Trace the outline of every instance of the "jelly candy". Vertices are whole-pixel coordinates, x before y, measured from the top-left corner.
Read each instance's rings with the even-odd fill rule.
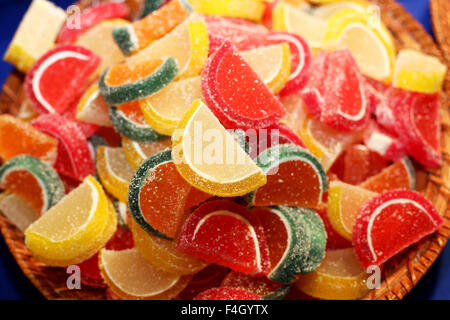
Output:
[[[54,46],[54,42],[61,27],[66,19],[66,15],[64,11],[49,1],[43,0],[34,0],[29,7],[12,40],[5,54],[4,59],[13,64],[22,72],[28,72],[36,61],[46,52]],[[40,25],[40,28],[35,27]]]
[[[111,19],[126,18],[130,15],[130,11],[127,5],[122,2],[108,2],[104,3],[100,3],[84,10],[75,19],[81,24],[75,28],[73,26],[74,21],[69,19],[61,29],[57,38],[57,43],[62,43],[66,44],[75,42],[78,37],[96,25],[105,20]]]
[[[440,166],[442,160],[440,148],[440,98],[439,93],[431,94],[411,92],[400,89],[392,88],[388,94],[388,102],[396,120],[395,130],[399,139],[404,145],[409,154],[420,163],[428,167],[435,167]]]
[[[221,284],[222,287],[228,287],[241,288],[254,293],[266,300],[280,300],[287,296],[290,289],[290,285],[284,285],[274,282],[270,280],[265,277],[255,277],[247,275],[233,271],[231,271],[223,280]]]
[[[162,6],[168,2],[168,0],[144,0],[140,15],[141,18],[145,17],[149,14],[157,10]]]
[[[76,118],[77,120],[98,125],[103,126],[111,127],[112,125],[109,115],[109,108],[99,91],[97,83],[93,83],[86,91],[83,95],[78,103],[76,113]]]
[[[155,154],[171,147],[172,142],[169,137],[163,140],[156,142],[144,143],[140,143],[131,140],[125,137],[122,137],[122,148],[126,158],[129,163],[134,170],[138,170],[137,169],[143,161]]]
[[[115,212],[110,208],[106,197],[100,184],[91,177],[87,177],[82,184],[70,193],[32,224],[28,228],[25,232],[25,243],[36,259],[50,266],[66,266],[79,263],[89,258],[105,245],[115,232],[117,223]]]
[[[191,188],[189,184],[180,176],[172,159],[171,150],[166,150],[152,156],[142,163],[134,175],[129,188],[129,200],[130,211],[133,217],[140,227],[152,234],[171,240],[173,239],[179,227],[184,211],[185,202]]]
[[[345,50],[341,50],[330,53],[323,53],[312,62],[311,66],[308,70],[309,74],[308,82],[302,92],[302,97],[306,105],[312,114],[326,124],[338,130],[348,131],[361,130],[368,124],[370,114],[366,99],[363,78],[354,60],[349,51]]]
[[[188,17],[191,11],[190,5],[185,0],[174,0],[148,15],[140,20],[136,21],[130,26],[122,26],[118,27],[113,30],[113,36],[116,42],[124,54],[127,55],[133,52],[138,51],[148,46],[151,42],[160,38],[170,31]]]
[[[266,183],[266,178],[262,171],[251,159],[238,144],[232,135],[223,128],[219,121],[203,102],[196,100],[186,112],[172,138],[172,157],[177,168],[182,177],[194,187],[206,193],[226,197],[243,195]],[[200,143],[204,137],[204,132],[215,132],[216,140],[208,144]],[[198,125],[202,125],[202,130],[198,130]]]
[[[352,243],[348,240],[343,237],[337,232],[336,232],[331,223],[328,217],[327,212],[327,207],[325,206],[324,208],[316,210],[318,214],[322,219],[327,236],[326,250],[332,250],[343,249],[352,247]]]
[[[58,141],[52,137],[43,133],[36,129],[28,123],[7,114],[2,114],[0,117],[0,156],[3,161],[6,161],[20,154],[27,154],[34,156],[51,165],[54,164],[57,155]]]
[[[101,59],[97,55],[89,50],[77,45],[60,45],[49,51],[38,60],[27,74],[25,81],[25,85],[27,96],[33,107],[41,113],[55,113],[62,114],[80,94],[90,78],[94,73],[99,65]]]
[[[184,289],[190,280],[191,276],[180,276],[166,272],[156,267],[141,256],[136,248],[118,251],[102,249],[99,254],[99,262],[101,274],[105,281],[114,293],[122,299],[129,300],[156,300],[171,299]]]
[[[38,217],[36,211],[25,201],[20,197],[15,194],[12,194],[8,192],[3,192],[0,196],[0,210],[5,217],[23,233]]]
[[[54,165],[55,169],[60,173],[68,176],[76,180],[82,181],[87,176],[95,173],[95,166],[85,137],[76,124],[55,114],[46,114],[32,121],[32,126],[41,131],[58,139],[58,153],[56,161]]]
[[[148,143],[161,141],[167,139],[167,136],[160,135],[147,124],[140,108],[138,101],[133,101],[116,107],[110,107],[109,110],[110,118],[114,128],[123,136],[134,141],[141,142],[146,142]]]
[[[366,295],[370,290],[367,285],[366,281],[369,275],[360,265],[355,255],[353,248],[336,250],[327,250],[325,258],[320,266],[313,272],[309,274],[300,276],[295,285],[302,291],[311,296],[322,299],[337,300],[344,300],[357,299]]]
[[[285,205],[307,207],[313,208],[319,206],[322,201],[322,195],[326,191],[328,182],[326,174],[323,168],[317,159],[306,150],[298,146],[290,144],[284,144],[271,147],[258,155],[256,160],[257,164],[267,176],[267,184],[250,193],[246,198],[250,205],[255,206],[262,206]]]
[[[209,199],[213,197],[212,195],[204,192],[193,187],[191,187],[191,189],[187,197],[185,204],[185,210],[188,209],[196,207],[204,202]]]
[[[224,287],[215,288],[209,289],[197,295],[193,300],[263,300],[263,298],[256,294],[247,290],[240,288]]]
[[[177,74],[179,69],[175,59],[171,57],[138,62],[130,61],[118,64],[106,70],[101,76],[98,83],[99,89],[105,100],[110,106],[114,106],[145,98],[161,90],[173,80]]]
[[[22,197],[35,211],[38,216],[43,214],[49,210],[54,205],[59,202],[64,195],[64,186],[57,173],[54,169],[47,164],[32,156],[23,154],[10,159],[0,168],[0,185],[2,189],[5,189]]]
[[[121,201],[126,203],[128,200],[128,188],[134,173],[134,169],[129,164],[121,148],[115,148],[104,146],[99,146],[96,150],[96,166],[98,175],[104,187],[108,192]]]
[[[389,190],[398,189],[415,189],[416,179],[415,174],[415,170],[412,164],[408,158],[404,156],[404,158],[398,161],[386,168],[376,175],[369,178],[360,184],[360,187],[364,188],[371,191],[381,193]]]
[[[209,59],[202,73],[202,91],[207,105],[219,119],[224,126],[228,128],[264,128],[277,123],[285,114],[284,108],[268,88],[246,62],[242,56],[238,53],[230,42],[225,42]],[[230,83],[239,83],[239,86],[230,85]]]
[[[407,155],[405,147],[396,136],[390,134],[385,130],[379,126],[375,123],[372,123],[369,127],[365,134],[364,143],[369,149],[377,152],[386,159],[394,162],[402,158]]]
[[[364,204],[360,209],[352,232],[356,255],[361,265],[366,268],[372,265],[380,265],[397,253],[429,234],[435,232],[444,222],[437,211],[431,203],[417,192],[408,190],[392,190],[379,195]]]
[[[79,99],[76,99],[62,115],[65,118],[69,120],[75,124],[79,129],[81,131],[85,138],[90,138],[99,128],[100,127],[96,124],[80,121],[76,119],[78,103],[79,103]]]
[[[195,12],[199,12],[204,14],[220,16],[240,18],[244,18],[250,20],[257,21],[261,20],[265,9],[264,4],[259,0],[213,0],[215,1],[207,0],[189,0],[190,4],[192,5]]]
[[[339,181],[331,181],[329,187],[328,194],[327,215],[330,222],[334,229],[343,237],[349,240],[352,240],[352,230],[360,207],[367,201],[377,195],[376,193],[369,191],[357,186],[353,186]]]
[[[264,233],[261,225],[256,215],[249,211],[245,207],[227,200],[213,200],[205,203],[196,209],[188,218],[182,228],[178,241],[177,247],[179,251],[207,261],[228,267],[234,270],[247,274],[261,275],[268,271],[269,267],[269,252],[264,237]]]

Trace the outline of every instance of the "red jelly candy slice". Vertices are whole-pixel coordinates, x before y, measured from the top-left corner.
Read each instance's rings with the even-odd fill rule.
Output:
[[[105,2],[91,7],[83,11],[76,17],[67,20],[66,24],[61,28],[56,41],[57,43],[66,44],[75,42],[79,36],[92,27],[104,20],[109,19],[127,18],[130,14],[130,10],[126,4],[122,2]],[[75,29],[74,24],[79,22],[79,24]]]
[[[263,274],[269,270],[269,254],[262,227],[257,217],[244,207],[240,205],[227,200],[215,200],[206,203],[197,208],[187,220],[183,226],[180,233],[177,246],[179,251],[207,261],[221,265],[246,274]]]
[[[318,62],[312,64],[319,68],[311,67],[308,70],[308,81],[303,91],[302,96],[306,105],[313,115],[329,126],[339,130],[351,131],[363,129],[369,121],[370,111],[368,107],[365,91],[364,82],[361,74],[355,61],[348,50],[340,50],[330,53],[324,53],[318,58]]]
[[[389,134],[387,130],[385,130],[379,126],[373,121],[369,126],[365,133],[364,142],[367,147],[371,150],[376,152],[386,159],[394,162],[402,158],[407,155],[405,147],[401,141],[396,136]]]
[[[196,296],[193,300],[264,300],[261,296],[241,288],[223,287],[218,288],[213,288],[205,291]]]
[[[42,115],[33,121],[32,125],[39,130],[58,139],[59,141],[57,158],[54,166],[57,171],[62,174],[79,181],[82,181],[86,176],[95,174],[95,166],[86,138],[75,123],[56,114],[48,114],[46,115]]]
[[[443,221],[436,209],[430,202],[417,192],[408,190],[394,190],[382,194],[371,199],[360,208],[352,234],[356,254],[359,261],[364,268],[374,265],[380,265],[399,252],[427,235],[436,231],[443,223]]]
[[[77,45],[60,45],[49,51],[36,62],[26,77],[25,82],[26,93],[33,107],[41,113],[55,113],[62,114],[80,94],[87,83],[89,78],[96,70],[101,60],[99,56],[89,50]]]
[[[428,167],[436,167],[441,165],[442,161],[440,146],[440,134],[441,130],[440,123],[440,98],[439,93],[431,94],[407,91],[402,89],[394,88],[390,88],[388,96],[388,102],[396,120],[395,130],[400,140],[404,145],[409,154],[420,163]]]
[[[247,63],[242,56],[238,53],[230,42],[225,42],[209,59],[202,73],[202,89],[205,100],[208,106],[225,127],[230,128],[264,128],[276,124],[285,114],[284,107]]]
[[[326,250],[335,250],[348,248],[352,247],[352,242],[342,237],[339,233],[334,230],[328,218],[327,214],[327,210],[325,207],[324,209],[316,210],[316,211],[322,219],[327,235],[327,243]]]

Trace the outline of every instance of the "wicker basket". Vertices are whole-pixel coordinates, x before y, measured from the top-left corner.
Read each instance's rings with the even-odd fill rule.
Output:
[[[383,279],[380,288],[372,291],[364,298],[368,300],[381,299],[401,299],[412,289],[431,266],[442,250],[450,236],[450,211],[448,207],[448,200],[450,196],[450,119],[448,99],[450,95],[450,75],[448,73],[442,98],[442,140],[443,166],[439,169],[418,169],[418,188],[426,197],[432,201],[444,219],[444,224],[441,229],[401,253],[387,262],[383,268]],[[66,275],[64,269],[46,267],[35,260],[25,246],[23,234],[11,224],[4,216],[0,214],[0,229],[9,248],[23,272],[47,299],[104,299],[105,295],[103,290],[84,288],[80,290],[68,290],[66,284]],[[395,38],[397,48],[414,48],[435,56],[444,61],[443,56],[432,38],[423,28],[403,7],[393,0],[373,0],[372,2],[380,7],[383,22],[388,26]],[[23,99],[23,92],[22,88],[23,76],[14,70],[5,83],[0,98],[0,112],[16,113]],[[432,0],[433,17],[437,19],[435,26],[438,40],[442,43],[444,51],[447,55],[447,61],[450,62],[450,40],[445,38],[448,34],[450,20],[446,19],[450,6],[448,0]],[[79,1],[80,6],[85,7],[91,4],[90,0]],[[439,4],[448,9],[436,9]]]

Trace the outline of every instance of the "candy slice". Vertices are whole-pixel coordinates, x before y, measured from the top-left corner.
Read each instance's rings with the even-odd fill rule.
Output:
[[[25,242],[28,248],[37,259],[51,266],[66,266],[84,261],[104,246],[115,231],[117,222],[115,213],[108,209],[108,201],[99,183],[91,177],[87,177],[82,184],[66,196],[35,222],[25,231]]]
[[[261,296],[247,290],[241,288],[225,287],[221,287],[219,288],[215,288],[209,289],[197,295],[193,300],[264,300]]]
[[[394,162],[399,160],[404,157],[407,153],[405,147],[396,136],[390,134],[385,130],[379,126],[375,123],[372,123],[366,131],[364,141],[365,145],[371,150],[375,151],[386,159]]]
[[[202,98],[201,83],[201,79],[200,75],[195,77],[173,82],[159,92],[145,99],[140,101],[141,110],[144,115],[147,122],[154,130],[163,135],[172,135],[178,124],[189,107],[195,100]]]
[[[338,130],[347,131],[362,130],[368,123],[370,115],[367,100],[365,93],[365,88],[362,76],[355,61],[348,50],[340,50],[330,53],[322,53],[311,65],[309,69],[309,78],[305,87],[302,91],[302,97],[306,105],[312,114],[326,124]]]
[[[140,255],[136,248],[119,251],[101,249],[99,256],[99,263],[102,276],[113,292],[121,298],[129,300],[155,300],[170,299],[176,296],[188,284],[190,277],[171,274],[160,269],[154,266]]]
[[[176,299],[187,300],[191,300],[200,293],[207,290],[212,288],[219,287],[222,281],[226,275],[230,273],[229,269],[219,266],[215,264],[212,264],[195,274],[187,287],[178,295]]]
[[[360,209],[352,232],[356,255],[361,265],[366,268],[372,265],[380,265],[405,248],[418,241],[425,236],[434,232],[444,223],[436,209],[429,201],[417,192],[408,190],[392,190],[378,196],[365,203]]]
[[[328,19],[336,13],[344,9],[352,9],[357,11],[364,12],[370,3],[365,0],[336,1],[330,0],[332,1],[322,0],[311,1],[316,2],[322,4],[313,10],[314,15],[323,19]]]
[[[175,274],[182,275],[194,274],[206,267],[208,263],[204,261],[180,252],[176,247],[177,242],[169,240],[150,234],[143,229],[133,220],[131,222],[131,228],[135,245],[142,256],[154,265],[162,270]]]
[[[113,19],[111,20],[106,20],[93,27],[84,33],[77,39],[75,43],[92,51],[101,57],[101,62],[99,68],[100,73],[105,70],[105,69],[123,61],[125,57],[117,45],[112,36],[112,31],[115,27],[120,26],[129,25],[128,21],[121,19]]]
[[[319,206],[322,201],[322,195],[326,191],[328,182],[325,171],[318,160],[304,148],[290,144],[284,144],[271,147],[259,154],[256,160],[257,164],[267,176],[267,184],[250,193],[246,198],[250,205],[255,206],[262,206],[285,205],[315,208]]]
[[[396,162],[390,166],[384,169],[376,175],[369,178],[360,184],[360,187],[373,191],[373,192],[382,193],[389,190],[398,189],[415,189],[416,181],[415,170],[412,164],[408,158],[404,156],[404,158]]]
[[[177,74],[179,69],[176,60],[170,56],[165,58],[143,61],[130,61],[116,65],[106,70],[101,76],[98,84],[100,91],[108,105],[114,106],[145,98],[161,90],[173,80]]]
[[[121,201],[126,203],[128,200],[128,188],[134,173],[134,171],[127,161],[121,148],[115,148],[103,146],[99,146],[96,150],[96,166],[99,177],[104,187],[108,192]]]
[[[409,154],[422,164],[429,167],[436,167],[441,165],[442,161],[440,146],[440,98],[438,93],[430,94],[406,91],[401,89],[392,88],[388,94],[388,100],[396,121],[397,122],[394,128],[400,140],[404,145]]]
[[[32,122],[32,126],[41,131],[58,139],[58,153],[54,168],[60,173],[81,182],[86,176],[95,174],[95,167],[86,138],[75,123],[55,114],[49,114],[47,115],[42,115]]]
[[[393,87],[419,92],[430,93],[441,92],[442,86],[447,70],[446,65],[440,62],[438,58],[430,56],[418,51],[409,49],[399,51],[395,64],[393,79]]]
[[[242,206],[227,200],[216,200],[207,202],[199,207],[188,217],[181,230],[177,245],[178,250],[182,252],[207,261],[231,268],[233,270],[248,274],[261,275],[268,271],[269,267],[269,252],[264,236],[264,232],[257,216]]]
[[[184,211],[185,202],[191,188],[189,184],[180,176],[172,159],[171,150],[166,150],[152,156],[142,163],[134,175],[130,185],[128,198],[131,214],[136,221],[145,231],[169,240],[173,239],[179,228]]]
[[[209,40],[207,27],[202,17],[197,15],[193,15],[169,33],[162,38],[154,42],[131,58],[134,61],[143,61],[157,59],[166,56],[170,56],[174,58],[178,65],[179,71],[177,75],[177,79],[181,79],[193,77],[200,74],[207,59],[209,48]]]
[[[55,162],[57,154],[58,141],[50,136],[40,132],[28,123],[7,114],[0,115],[0,156],[3,161],[7,161],[12,158],[21,154],[27,154],[34,156],[51,165]]]
[[[76,125],[86,138],[90,138],[92,135],[96,133],[99,128],[100,127],[96,124],[89,123],[82,121],[77,120],[76,117],[77,112],[78,100],[75,100],[67,110],[61,115],[65,118],[76,124]]]
[[[23,233],[38,217],[36,211],[24,200],[20,197],[15,194],[7,192],[3,192],[0,196],[0,210],[3,215],[15,226]]]
[[[162,37],[173,29],[189,16],[191,9],[189,3],[183,0],[176,0],[171,2],[143,18],[143,19],[136,21],[131,25],[118,27],[113,30],[113,37],[120,48],[125,55],[138,51],[146,47],[154,41]]]
[[[82,91],[89,79],[96,70],[100,63],[100,58],[94,53],[89,50],[77,45],[60,45],[49,51],[38,60],[27,75],[25,81],[26,92],[29,100],[35,109],[41,113],[55,113],[62,114],[78,96]]]
[[[34,0],[31,4],[21,22],[4,56],[4,60],[13,64],[21,71],[25,73],[29,71],[35,62],[46,52],[54,46],[54,42],[60,28],[66,19],[66,15],[64,11],[49,1],[43,0]],[[35,27],[40,25],[40,29]]]
[[[28,202],[38,215],[42,215],[58,202],[59,202],[64,195],[64,186],[56,171],[48,165],[33,156],[25,155],[19,155],[7,161],[0,169],[0,187],[18,195]]]
[[[333,227],[327,214],[327,207],[326,207],[316,210],[316,211],[322,219],[327,236],[326,250],[332,250],[343,249],[352,247],[352,243],[348,240],[341,236]]]
[[[243,195],[265,184],[266,178],[263,172],[252,160],[238,144],[232,135],[228,133],[205,104],[197,99],[185,114],[172,138],[173,142],[172,146],[173,150],[172,155],[176,167],[183,178],[196,188],[210,194],[227,197]],[[211,143],[202,143],[206,132],[214,133]]]
[[[274,94],[278,94],[285,86],[291,74],[291,57],[289,44],[281,43],[257,48],[240,53],[253,70],[257,73],[259,77],[271,90]]]
[[[66,44],[75,42],[81,35],[86,33],[91,28],[103,21],[110,19],[127,18],[130,13],[128,6],[122,2],[108,2],[104,3],[100,3],[83,10],[76,18],[67,20],[67,21],[58,34],[57,43],[62,43]],[[80,24],[75,28],[73,24],[76,22]]]
[[[167,137],[159,134],[149,126],[146,122],[138,101],[133,101],[116,107],[110,107],[109,110],[110,118],[114,128],[118,132],[122,135],[134,141],[151,143],[152,142],[158,142],[167,139]]]
[[[143,3],[144,1],[141,11],[140,16],[141,18],[145,17],[149,14],[157,10],[162,6],[168,2],[168,0],[144,0]]]
[[[369,191],[357,186],[353,186],[339,181],[331,181],[329,187],[328,194],[327,213],[328,219],[335,230],[343,237],[349,240],[352,240],[352,230],[357,217],[358,211],[363,204],[378,194]]]
[[[286,297],[290,289],[290,285],[283,285],[279,283],[274,282],[270,280],[265,277],[255,277],[243,274],[235,271],[231,271],[223,280],[221,284],[222,287],[231,287],[244,289],[248,291],[256,294],[266,300],[280,300]]]
[[[360,298],[367,294],[370,290],[367,285],[366,281],[368,274],[361,267],[355,255],[353,248],[336,250],[327,250],[325,258],[320,266],[312,273],[306,275],[302,275],[296,283],[297,288],[310,296],[322,299],[337,300],[352,300]]]
[[[147,143],[139,143],[135,141],[129,139],[125,137],[122,137],[122,149],[128,162],[134,170],[137,170],[141,163],[153,155],[159,152],[170,148],[172,143],[170,138],[165,139],[157,142]]]
[[[112,126],[111,121],[109,115],[109,108],[99,91],[97,83],[93,83],[86,91],[78,103],[76,113],[76,118],[77,120],[97,125],[110,127]]]
[[[243,57],[236,52],[234,46],[229,42],[225,42],[209,59],[202,73],[202,91],[207,105],[227,128],[264,128],[277,123],[285,115],[285,110],[281,104],[257,75],[246,62]],[[239,83],[239,86],[230,86],[230,83]]]
[[[212,1],[208,0],[190,0],[190,2],[193,7],[194,11],[209,15],[223,16],[227,17],[244,18],[250,20],[257,21],[261,21],[264,11],[264,4],[259,0],[216,0]]]
[[[185,204],[185,210],[193,208],[203,203],[207,200],[212,198],[213,196],[210,194],[204,192],[193,187],[191,187],[191,189],[187,197]]]

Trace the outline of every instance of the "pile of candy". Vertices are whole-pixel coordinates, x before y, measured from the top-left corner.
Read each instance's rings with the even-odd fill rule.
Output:
[[[369,292],[367,268],[382,267],[387,260],[440,227],[443,222],[436,208],[415,189],[415,166],[440,167],[440,92],[446,69],[437,59],[409,49],[397,53],[391,35],[365,1],[312,1],[313,5],[301,0],[203,0],[139,1],[104,2],[84,10],[75,19],[45,0],[33,0],[4,58],[26,74],[23,91],[27,94],[18,116],[0,115],[0,187],[5,190],[0,199],[0,210],[25,233],[25,243],[36,259],[52,267],[80,266],[83,285],[105,288],[108,299],[280,299],[288,297],[293,284],[308,296],[324,299],[358,299]]]

